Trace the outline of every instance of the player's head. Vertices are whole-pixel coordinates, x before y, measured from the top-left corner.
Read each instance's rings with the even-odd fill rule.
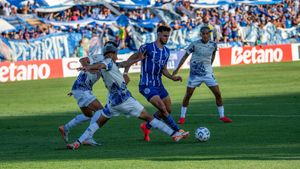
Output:
[[[110,41],[112,40],[105,42],[104,46],[112,45],[117,48],[118,48],[118,44],[114,41]]]
[[[209,40],[210,33],[211,31],[209,27],[205,26],[203,26],[200,30],[200,35],[202,39],[204,42],[208,42]]]
[[[163,45],[167,44],[170,34],[171,28],[167,26],[161,25],[163,26],[159,26],[157,30],[157,37],[161,44]]]
[[[110,58],[114,61],[116,61],[118,59],[117,56],[118,48],[113,45],[105,45],[103,49],[103,53],[105,58]]]

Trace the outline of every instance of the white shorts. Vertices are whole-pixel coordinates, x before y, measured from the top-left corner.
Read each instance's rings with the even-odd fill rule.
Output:
[[[205,83],[208,87],[217,86],[218,84],[213,74],[208,74],[204,76],[200,76],[190,75],[189,77],[188,84],[187,86],[191,88],[195,88],[200,86],[203,83]]]
[[[89,104],[93,102],[93,101],[97,99],[92,93],[92,91],[88,90],[85,91],[81,90],[72,90],[72,93],[77,102],[78,106],[81,107],[88,107]]]
[[[124,102],[118,105],[114,106],[112,106],[109,104],[106,105],[103,111],[104,112],[103,115],[108,118],[110,118],[113,116],[117,116],[121,113],[125,114],[126,116],[130,116],[139,117],[141,113],[144,109],[144,107],[136,100],[132,97],[130,97]]]

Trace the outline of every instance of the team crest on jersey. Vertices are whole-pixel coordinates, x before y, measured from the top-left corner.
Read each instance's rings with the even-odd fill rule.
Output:
[[[149,88],[145,88],[144,91],[145,94],[149,94],[150,93],[150,89]]]

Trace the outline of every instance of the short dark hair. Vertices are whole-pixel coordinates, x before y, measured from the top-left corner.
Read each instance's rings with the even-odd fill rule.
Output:
[[[112,45],[117,48],[118,46],[118,44],[114,41],[110,41],[112,40],[105,42],[104,46],[108,45]]]
[[[157,30],[157,33],[165,31],[170,32],[171,30],[171,28],[167,26],[163,25],[161,26],[159,26]]]
[[[205,26],[201,27],[200,31],[201,33],[205,30],[209,30],[207,31],[211,32],[210,28],[208,26]]]

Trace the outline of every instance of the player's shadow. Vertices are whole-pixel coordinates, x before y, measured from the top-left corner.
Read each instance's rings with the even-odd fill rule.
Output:
[[[261,97],[249,97],[243,98],[225,99],[225,108],[227,115],[233,119],[234,123],[230,124],[225,124],[219,121],[213,100],[192,100],[186,120],[186,124],[179,127],[191,131],[190,137],[186,140],[176,143],[171,140],[171,138],[157,131],[153,131],[150,142],[144,142],[139,127],[141,121],[134,118],[127,118],[123,116],[114,118],[109,122],[95,134],[95,139],[104,145],[97,147],[82,146],[78,151],[66,150],[66,144],[62,140],[58,132],[57,127],[62,124],[67,122],[76,115],[74,112],[55,112],[51,115],[6,117],[0,117],[0,161],[24,161],[47,160],[107,159],[117,159],[124,160],[141,159],[157,161],[170,161],[219,160],[299,160],[300,156],[300,147],[299,143],[300,135],[300,111],[300,93],[279,95]],[[209,141],[205,143],[201,143],[196,140],[193,135],[196,128],[201,126],[205,126],[209,128],[211,132],[211,137]],[[75,140],[84,130],[88,126],[88,122],[76,128],[70,134],[70,142]],[[173,116],[177,120],[179,115],[180,103],[173,103]],[[151,105],[147,104],[147,109],[151,112],[155,112]]]

